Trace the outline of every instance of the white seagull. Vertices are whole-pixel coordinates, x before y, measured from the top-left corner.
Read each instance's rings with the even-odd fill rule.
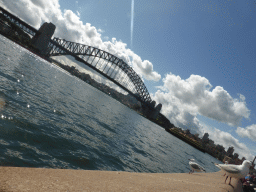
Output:
[[[249,169],[252,163],[250,161],[246,160],[244,160],[242,164],[243,165],[226,164],[216,164],[215,162],[215,165],[219,168],[224,171],[227,176],[225,180],[225,184],[228,177],[230,177],[229,186],[231,182],[231,178],[233,177],[237,179],[239,179],[243,178],[249,173]]]
[[[228,161],[225,161],[225,164],[228,164]],[[225,176],[227,174],[225,173],[223,176]]]
[[[202,171],[206,172],[204,168],[195,162],[195,159],[188,159],[190,160],[189,164],[191,169],[189,173],[190,174],[191,172],[191,175],[194,171],[198,172],[202,172]]]

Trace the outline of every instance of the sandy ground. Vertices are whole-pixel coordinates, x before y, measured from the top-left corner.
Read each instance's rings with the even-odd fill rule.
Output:
[[[69,191],[79,191],[98,192],[102,191],[107,192],[109,191],[114,192],[130,191],[134,192],[141,191],[150,191],[159,192],[163,191],[194,192],[237,192],[242,192],[242,184],[235,179],[232,179],[232,186],[224,183],[225,179],[222,172],[208,173],[195,173],[191,174],[185,173],[138,173],[124,172],[102,171],[76,170],[66,169],[27,168],[14,167],[0,167],[0,191],[3,192],[21,192],[25,191],[38,192],[45,192],[52,191],[56,192]]]

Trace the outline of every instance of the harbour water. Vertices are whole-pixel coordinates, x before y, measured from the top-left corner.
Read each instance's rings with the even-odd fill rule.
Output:
[[[188,158],[193,158],[205,168],[207,172],[214,172],[219,170],[212,162],[220,162],[207,154],[201,152],[168,133],[162,128],[146,119],[117,101],[54,65],[49,63],[34,55],[25,49],[0,35],[0,162],[1,166],[36,167],[95,170],[164,173],[189,172]]]

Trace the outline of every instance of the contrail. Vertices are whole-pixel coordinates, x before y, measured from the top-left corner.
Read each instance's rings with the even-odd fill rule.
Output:
[[[131,49],[132,47],[133,33],[133,28],[134,14],[134,0],[132,0],[131,9]]]

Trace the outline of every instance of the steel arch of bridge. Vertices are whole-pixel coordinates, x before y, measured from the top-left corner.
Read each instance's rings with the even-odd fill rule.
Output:
[[[97,48],[90,46],[68,41],[64,39],[55,38],[50,42],[48,52],[48,56],[54,56],[69,55],[74,56],[77,60],[77,57],[90,67],[99,72],[112,81],[127,91],[141,101],[145,103],[151,103],[152,100],[146,87],[141,79],[135,71],[126,63],[121,59],[107,52]],[[123,73],[121,78],[117,75],[121,73],[116,72],[120,69],[122,70],[120,71],[126,74],[126,77]],[[102,59],[107,63],[102,70]],[[96,63],[95,58],[99,58]],[[101,64],[98,65],[101,58]],[[130,82],[133,84],[131,86]],[[127,79],[128,76],[128,81]]]

